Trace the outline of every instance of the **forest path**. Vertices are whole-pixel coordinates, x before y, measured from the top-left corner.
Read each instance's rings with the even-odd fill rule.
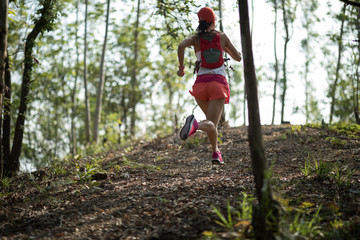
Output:
[[[199,239],[203,231],[216,230],[220,226],[214,222],[219,219],[213,211],[212,206],[222,209],[225,214],[227,202],[236,207],[243,192],[254,195],[254,187],[246,126],[221,131],[221,149],[225,162],[224,166],[213,166],[210,161],[211,153],[209,144],[204,133],[198,133],[184,142],[175,135],[146,142],[139,142],[127,148],[92,157],[71,160],[56,171],[49,169],[44,171],[45,175],[38,179],[29,175],[21,175],[6,189],[1,189],[0,218],[0,239],[168,239]],[[268,163],[271,168],[274,189],[284,198],[289,199],[289,205],[299,206],[304,201],[323,205],[325,209],[337,206],[345,219],[351,219],[360,223],[360,170],[360,141],[348,139],[340,146],[328,139],[337,133],[321,129],[283,125],[280,126],[263,126],[264,142]],[[338,187],[330,180],[321,180],[304,177],[301,171],[304,167],[304,162],[310,156],[331,163],[339,162],[350,169],[357,169],[350,178],[351,186],[344,190]],[[86,177],[101,168],[106,174],[92,175],[97,181],[91,181]],[[224,238],[231,237],[223,233]]]

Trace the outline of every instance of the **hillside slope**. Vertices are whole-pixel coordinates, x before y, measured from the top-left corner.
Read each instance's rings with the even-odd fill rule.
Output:
[[[32,175],[26,174],[19,176],[9,184],[3,183],[0,193],[0,239],[180,239],[199,239],[204,231],[213,231],[219,238],[230,239],[239,236],[234,229],[231,234],[216,223],[219,218],[213,211],[212,205],[226,212],[227,201],[232,206],[238,206],[238,200],[242,193],[254,194],[254,189],[246,126],[221,131],[221,149],[225,162],[225,166],[212,166],[210,159],[210,146],[202,132],[182,143],[177,136],[171,136],[147,142],[139,142],[125,149],[121,149],[93,157],[73,159],[63,164],[39,171]],[[313,212],[321,205],[321,228],[323,232],[331,231],[335,220],[342,223],[337,233],[356,239],[360,230],[360,146],[357,138],[345,136],[330,130],[285,125],[281,126],[263,126],[266,155],[271,169],[271,177],[275,192],[288,202],[289,206],[299,207],[305,202],[309,204],[309,212]],[[317,169],[314,162],[325,165],[323,175]]]

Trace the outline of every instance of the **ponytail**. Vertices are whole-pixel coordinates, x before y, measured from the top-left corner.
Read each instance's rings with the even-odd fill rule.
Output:
[[[207,23],[205,20],[201,20],[199,23],[199,25],[196,30],[197,30],[199,36],[200,36],[206,33],[209,27],[210,27],[213,22]]]

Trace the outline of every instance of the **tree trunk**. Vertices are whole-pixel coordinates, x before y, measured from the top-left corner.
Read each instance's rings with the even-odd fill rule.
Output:
[[[286,12],[286,7],[285,0],[281,0],[282,4],[283,20],[284,23],[285,33],[284,52],[284,56],[282,68],[283,73],[283,77],[281,81],[282,85],[281,104],[281,123],[285,123],[284,119],[285,103],[286,99],[287,83],[287,57],[287,46],[290,39],[289,38],[289,27],[288,25],[289,17]]]
[[[360,9],[358,8],[356,9],[357,17],[356,25],[357,31],[357,39],[358,37],[357,46],[357,50],[358,52],[357,57],[356,76],[356,84],[355,103],[355,107],[354,112],[357,125],[358,124],[360,124],[359,109],[359,84],[360,78],[359,74],[360,60]]]
[[[266,160],[263,142],[259,110],[257,86],[257,81],[255,71],[249,23],[248,6],[247,0],[238,0],[239,5],[240,25],[242,50],[244,55],[243,59],[245,82],[245,87],[248,99],[248,119],[249,123],[248,134],[252,163],[252,167],[255,180],[256,194],[259,201],[259,206],[254,209],[253,225],[256,238],[259,239],[274,239],[274,235],[278,230],[278,224],[279,220],[278,216],[278,212],[275,207],[275,202],[272,198],[271,192],[270,183],[265,176],[267,169],[266,164]]]
[[[223,27],[222,14],[222,0],[218,0],[219,8],[219,17],[220,31],[224,32],[223,31]]]
[[[341,66],[341,59],[343,47],[343,43],[342,41],[344,30],[344,25],[345,17],[344,17],[346,9],[346,5],[345,3],[342,9],[341,23],[340,34],[338,41],[338,56],[336,70],[334,83],[330,87],[330,95],[331,99],[330,114],[329,123],[332,123],[334,111],[335,103],[335,99],[336,91],[338,83],[339,77],[339,73]]]
[[[140,8],[140,0],[138,0],[137,7],[137,16],[135,25],[134,38],[134,53],[133,51],[134,57],[133,66],[132,70],[131,79],[131,109],[130,118],[131,116],[130,125],[130,135],[133,139],[135,136],[135,132],[136,112],[136,106],[139,99],[138,95],[139,95],[138,89],[137,76],[137,71],[138,45],[139,26]]]
[[[48,24],[53,21],[56,14],[53,13],[55,5],[55,0],[48,0],[43,2],[43,9],[41,9],[41,14],[39,19],[35,22],[35,26],[27,37],[25,44],[24,58],[24,70],[22,79],[20,103],[19,108],[18,115],[15,127],[14,139],[11,154],[11,158],[10,163],[8,167],[7,172],[11,175],[15,174],[19,170],[20,164],[20,158],[22,146],[24,130],[27,107],[32,80],[31,76],[33,65],[33,58],[32,53],[35,46],[35,41],[39,34],[44,32],[45,30],[49,28]]]
[[[78,43],[79,36],[78,35],[78,31],[76,31],[75,43],[76,47],[76,61],[75,76],[74,85],[71,97],[72,102],[71,117],[71,152],[73,156],[75,156],[77,152],[77,138],[75,125],[76,107],[76,100],[77,82],[79,75],[79,59],[80,57]],[[76,26],[78,29],[79,23],[79,12],[80,0],[77,0],[76,5]]]
[[[0,4],[0,16],[1,14],[0,23],[0,144],[2,141],[2,110],[4,98],[5,80],[6,65],[7,53],[7,48],[8,26],[8,0],[3,0]],[[0,145],[0,177],[2,180],[4,166],[3,151],[2,147]]]
[[[275,63],[274,67],[275,73],[274,85],[273,92],[273,99],[272,116],[272,120],[271,124],[275,124],[274,123],[276,108],[277,90],[277,89],[279,70],[277,54],[277,11],[278,7],[277,6],[277,1],[279,0],[274,0],[274,9],[275,13],[274,28],[274,51]]]
[[[360,3],[354,1],[346,0],[339,0],[345,3],[347,5],[348,4],[356,7],[360,7]]]
[[[4,101],[3,122],[3,135],[2,139],[3,157],[4,163],[5,165],[3,169],[8,169],[7,164],[9,164],[10,156],[10,148],[11,148],[10,144],[11,130],[10,132],[11,126],[11,78],[10,61],[8,56],[6,59],[5,86],[6,90],[4,93]]]
[[[309,45],[310,39],[310,25],[309,20],[310,16],[308,15],[310,14],[305,8],[304,13],[304,17],[306,34],[306,45],[304,46],[305,56],[305,68],[304,72],[305,92],[305,123],[308,123],[309,119],[309,86],[310,84],[308,79],[309,67],[310,61],[311,61]]]
[[[221,32],[225,31],[223,29],[222,12],[222,0],[220,0],[218,1],[219,5],[219,18],[220,30]],[[226,120],[225,113],[225,108],[223,108],[221,116],[219,122],[219,126],[223,126]],[[230,84],[230,75],[228,74],[228,79],[227,79]],[[225,58],[227,58],[227,54],[225,52]],[[228,69],[226,70],[227,72],[228,73]]]
[[[88,9],[88,0],[85,0],[85,20],[84,47],[84,81],[85,101],[85,105],[86,117],[85,121],[86,127],[86,142],[89,143],[90,143],[90,120],[91,122],[90,113],[90,108],[88,88],[87,69],[87,29]]]
[[[251,31],[250,29],[251,38],[251,40],[253,35],[254,21],[254,0],[251,0],[251,11],[252,15],[251,13],[252,18],[251,21]]]
[[[120,125],[123,125],[125,129],[123,134],[124,138],[127,138],[128,134],[127,130],[128,126],[128,108],[128,104],[126,104],[126,99],[128,99],[128,91],[126,86],[124,86],[122,90],[121,103],[122,113],[121,120],[122,124]]]
[[[93,137],[93,141],[97,144],[98,138],[99,124],[101,119],[102,101],[104,84],[105,80],[104,68],[105,56],[107,40],[110,10],[110,0],[108,0],[107,3],[106,25],[105,30],[105,34],[103,46],[102,51],[101,62],[100,69],[100,73],[97,91],[97,97],[95,113],[94,122]]]

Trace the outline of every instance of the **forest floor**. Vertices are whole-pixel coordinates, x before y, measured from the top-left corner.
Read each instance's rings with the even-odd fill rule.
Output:
[[[245,213],[248,201],[255,194],[246,126],[221,130],[221,148],[225,162],[224,166],[213,166],[210,161],[211,153],[205,134],[199,132],[184,142],[176,136],[170,136],[149,141],[140,141],[131,146],[94,156],[80,157],[60,163],[32,174],[22,174],[8,181],[3,180],[0,190],[0,239],[173,239],[240,239],[251,238],[250,220],[237,217],[237,213]],[[360,141],[358,137],[327,128],[316,128],[285,125],[278,126],[263,126],[265,151],[270,171],[271,182],[276,198],[283,208],[282,233],[283,238],[304,239],[360,239]],[[228,221],[227,209],[233,214],[230,223],[221,221],[214,208],[221,212]],[[220,226],[219,222],[228,226]]]

